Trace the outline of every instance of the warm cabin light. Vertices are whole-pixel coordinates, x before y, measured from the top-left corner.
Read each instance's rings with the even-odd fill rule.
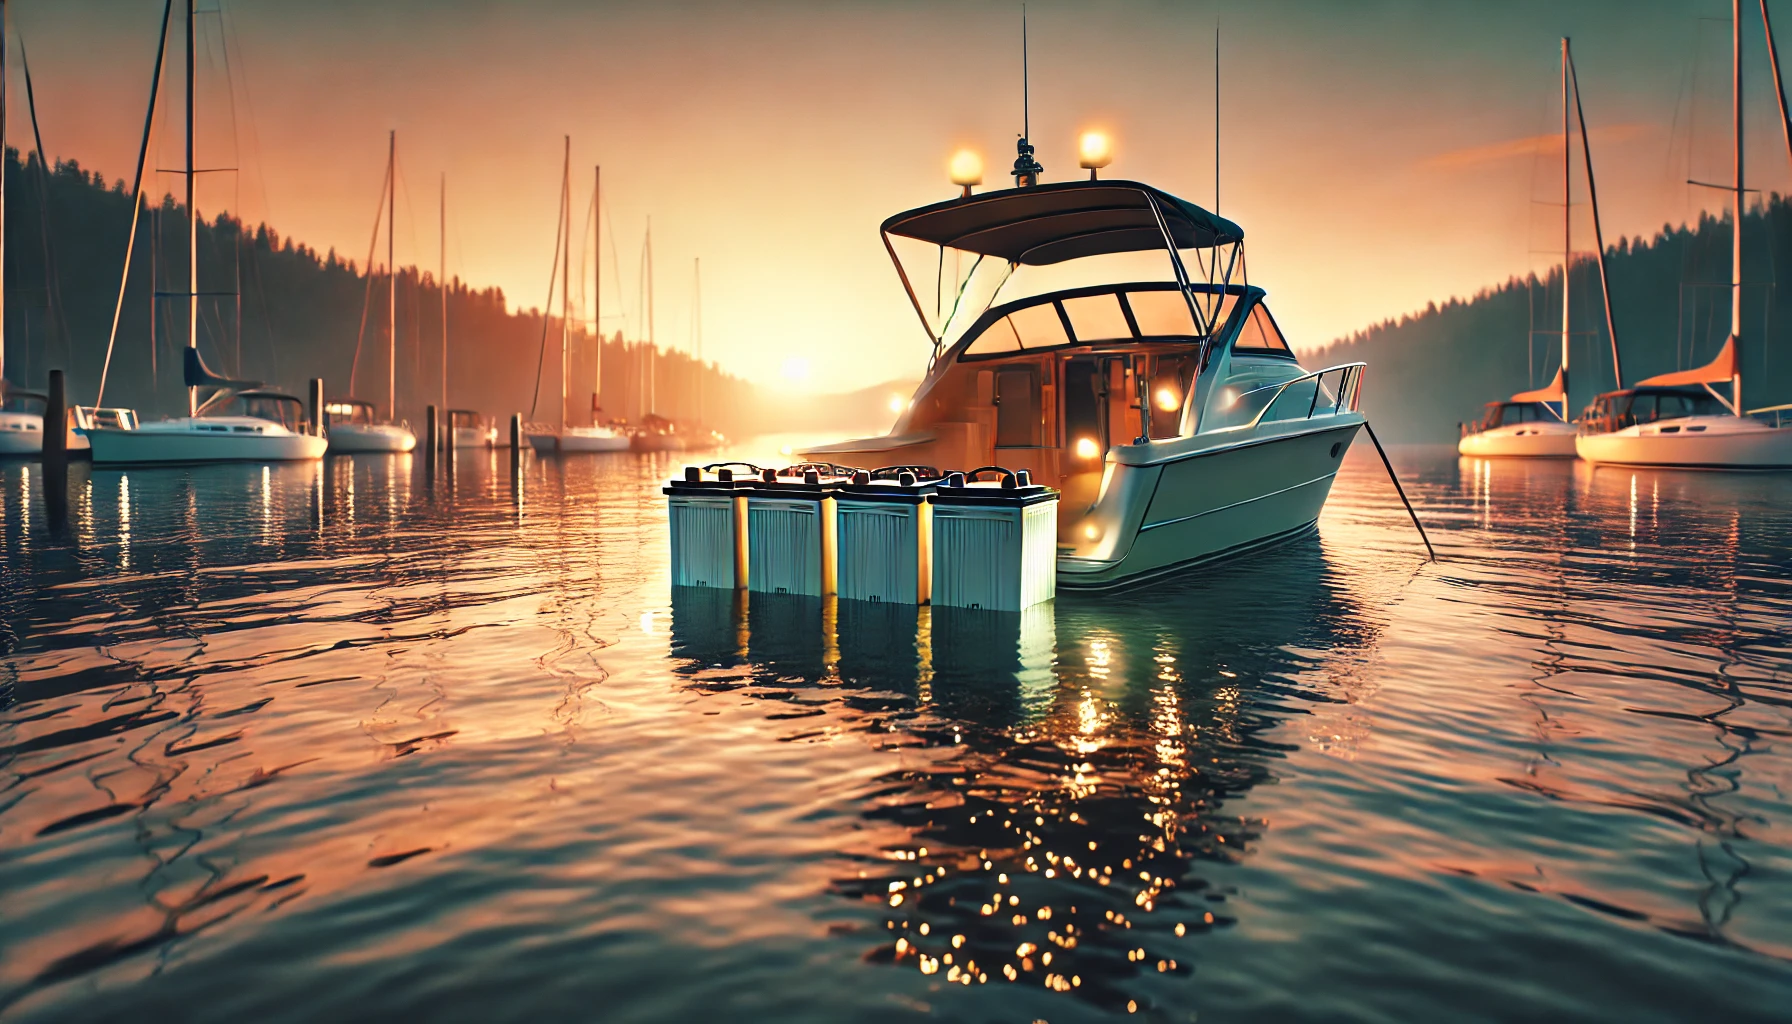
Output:
[[[1085,538],[1091,541],[1099,540],[1101,534],[1100,527],[1093,523],[1085,524],[1082,532]]]
[[[343,403],[330,403],[326,405],[325,410],[328,414],[335,416],[344,416],[353,415],[356,410],[355,406]]]
[[[1177,410],[1180,405],[1180,400],[1174,389],[1167,387],[1163,387],[1156,392],[1154,398],[1157,408],[1162,411],[1169,412]]]
[[[1097,170],[1108,165],[1112,160],[1111,142],[1104,132],[1090,131],[1082,134],[1079,141],[1079,166],[1090,171],[1091,180],[1095,180]]]
[[[1084,437],[1077,440],[1074,445],[1074,452],[1077,458],[1086,460],[1096,458],[1099,454],[1099,447],[1096,441],[1091,438]]]
[[[904,409],[906,402],[900,395],[892,395],[889,400],[889,408],[892,413],[900,414]]]
[[[950,182],[963,188],[963,196],[968,197],[971,193],[971,187],[982,184],[983,164],[981,156],[973,150],[963,149],[954,154],[949,163]]]

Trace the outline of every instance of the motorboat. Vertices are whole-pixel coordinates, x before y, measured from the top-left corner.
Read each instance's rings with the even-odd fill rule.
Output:
[[[34,457],[41,454],[43,445],[44,415],[47,399],[41,393],[8,387],[0,379],[0,457]]]
[[[630,435],[607,426],[569,426],[528,433],[529,444],[539,454],[569,454],[628,451],[632,448]]]
[[[1364,363],[1308,370],[1295,358],[1270,311],[1264,289],[1243,281],[1243,230],[1231,221],[1142,181],[1102,179],[1036,185],[1038,167],[1023,136],[1014,188],[962,196],[894,215],[881,225],[887,251],[934,346],[925,378],[888,435],[808,448],[806,458],[853,465],[1001,466],[1062,489],[1056,562],[1059,587],[1101,589],[1150,580],[1313,531],[1342,459],[1365,420],[1358,407]]]
[[[1577,448],[1580,458],[1596,463],[1696,469],[1792,470],[1792,425],[1786,422],[1787,405],[1746,411],[1743,404],[1742,255],[1745,198],[1741,93],[1742,75],[1740,17],[1732,18],[1733,46],[1732,85],[1736,99],[1733,132],[1733,213],[1730,333],[1713,360],[1701,367],[1651,376],[1633,387],[1599,395],[1581,417]],[[1787,140],[1792,146],[1792,121],[1785,121]],[[1773,34],[1762,12],[1770,46]],[[1728,396],[1716,389],[1728,385]]]
[[[1578,428],[1569,418],[1571,280],[1573,259],[1571,217],[1572,153],[1569,113],[1580,105],[1568,38],[1561,39],[1562,186],[1562,231],[1560,361],[1551,383],[1540,389],[1520,392],[1501,402],[1488,403],[1479,422],[1459,426],[1459,454],[1476,457],[1576,458]],[[1590,148],[1586,135],[1583,113],[1581,128],[1587,180],[1593,203],[1593,218],[1602,286],[1605,281],[1604,249],[1600,227]],[[1608,330],[1612,327],[1609,289],[1602,287]],[[1618,366],[1616,340],[1613,332],[1614,367]]]
[[[328,416],[326,432],[329,453],[408,453],[415,448],[418,441],[407,425],[377,421],[375,406],[370,402],[357,399],[345,399],[328,403],[325,408]]]
[[[184,371],[190,394],[206,388],[212,394],[188,416],[140,423],[133,417],[96,423],[85,429],[95,464],[135,464],[313,460],[323,457],[328,443],[304,418],[304,404],[294,396],[263,388],[256,382],[226,380],[209,373],[195,348],[187,348]]]

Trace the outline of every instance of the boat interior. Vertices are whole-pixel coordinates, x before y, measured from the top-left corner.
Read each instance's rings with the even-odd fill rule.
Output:
[[[1666,420],[1700,416],[1726,416],[1731,411],[1719,398],[1705,390],[1693,387],[1640,387],[1598,395],[1578,420],[1582,433],[1610,433],[1632,426]]]

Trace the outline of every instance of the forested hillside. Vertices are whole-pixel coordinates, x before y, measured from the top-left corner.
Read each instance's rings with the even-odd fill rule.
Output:
[[[308,379],[322,376],[331,395],[355,394],[385,404],[387,290],[383,273],[374,280],[358,366],[355,354],[369,282],[365,270],[333,252],[320,253],[261,225],[252,228],[224,215],[202,222],[198,233],[199,287],[202,297],[199,348],[208,365],[224,375],[261,380],[301,395]],[[67,370],[72,401],[89,405],[97,395],[133,211],[125,182],[107,182],[71,161],[58,162],[46,176],[34,156],[23,165],[16,150],[8,150],[6,172],[5,276],[6,378],[22,386],[41,387],[52,366]],[[131,406],[149,414],[185,411],[179,357],[186,338],[187,241],[184,208],[167,196],[140,220],[105,397],[106,404]],[[534,400],[544,317],[534,309],[512,313],[497,289],[476,290],[458,279],[448,281],[449,404],[494,414],[529,413]],[[751,386],[678,351],[652,350],[617,333],[603,343],[603,406],[608,416],[637,417],[650,380],[660,415],[693,417],[701,394],[705,417],[714,426],[737,433],[755,417]],[[430,273],[400,266],[397,307],[398,414],[419,422],[426,403],[441,401],[441,286]],[[594,371],[591,336],[580,329],[573,348],[571,419],[588,419]],[[560,393],[559,322],[553,319],[540,383],[538,419],[557,419]],[[152,303],[152,290],[177,293]]]
[[[1368,363],[1363,405],[1384,438],[1408,442],[1454,442],[1457,421],[1478,418],[1482,404],[1548,382],[1560,360],[1560,270],[1543,278],[1514,279],[1467,299],[1452,299],[1412,315],[1378,324],[1306,357],[1310,368],[1357,360]],[[1625,382],[1710,361],[1729,332],[1730,220],[1705,217],[1692,227],[1665,227],[1652,239],[1625,239],[1608,248],[1608,268]],[[1781,265],[1792,271],[1792,203],[1775,194],[1746,217],[1744,233],[1744,401],[1750,408],[1792,402],[1792,289],[1782,296],[1775,285]],[[1613,370],[1596,263],[1591,254],[1575,262],[1571,279],[1571,409],[1577,413],[1596,392],[1613,388]],[[1537,331],[1527,363],[1526,339],[1533,326]]]

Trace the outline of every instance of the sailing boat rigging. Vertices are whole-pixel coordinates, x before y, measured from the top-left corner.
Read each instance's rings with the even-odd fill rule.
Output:
[[[43,415],[45,400],[40,394],[15,388],[7,383],[4,374],[5,353],[4,334],[4,316],[0,314],[0,456],[32,456],[41,453],[43,444]],[[4,137],[5,111],[7,31],[4,0],[0,0],[0,137]],[[0,160],[0,230],[4,226],[4,160]],[[3,313],[4,288],[0,288],[0,313]],[[0,251],[3,251],[3,230],[0,231]]]
[[[186,463],[242,460],[255,461],[311,460],[323,456],[326,439],[310,432],[303,418],[303,403],[296,397],[262,387],[259,382],[228,379],[211,372],[198,352],[199,319],[197,169],[194,162],[196,137],[195,0],[187,0],[185,30],[185,140],[183,169],[188,236],[187,339],[182,372],[187,389],[187,416],[145,423],[119,422],[87,428],[94,463]],[[219,412],[234,405],[229,415]]]
[[[1570,42],[1565,36],[1561,41],[1561,63],[1563,179],[1561,355],[1561,362],[1552,381],[1543,388],[1516,393],[1502,402],[1488,402],[1482,421],[1467,428],[1458,443],[1459,452],[1465,456],[1571,458],[1576,456],[1576,427],[1567,419],[1570,357],[1570,285],[1572,270],[1571,191],[1572,173],[1569,94],[1570,84]],[[1591,181],[1590,151],[1587,172]]]
[[[528,441],[538,454],[613,452],[629,449],[629,437],[597,421],[596,396],[602,391],[593,391],[593,423],[588,426],[575,426],[568,423],[571,312],[570,307],[570,137],[567,137],[563,172],[561,236],[565,243],[557,254],[561,257],[559,278],[561,289],[561,387],[559,424],[556,428],[534,427],[528,432]],[[599,332],[596,361],[601,369],[601,332]],[[594,209],[601,210],[601,192],[594,194]],[[601,216],[594,218],[597,232],[601,236]],[[600,170],[593,187],[601,189]],[[551,310],[552,291],[550,287],[549,304]]]
[[[329,451],[333,453],[408,453],[416,447],[417,439],[406,425],[396,422],[396,283],[395,244],[396,130],[389,132],[389,155],[385,186],[387,202],[386,214],[388,242],[387,276],[388,280],[388,392],[386,409],[390,418],[380,421],[375,403],[352,397],[332,402],[325,408],[331,418],[328,431]]]
[[[1742,382],[1742,235],[1745,210],[1741,23],[1741,0],[1732,0],[1732,53],[1733,195],[1730,333],[1714,360],[1702,367],[1652,376],[1630,388],[1599,395],[1583,414],[1576,448],[1581,458],[1594,462],[1620,465],[1720,469],[1792,469],[1792,426],[1780,426],[1791,405],[1744,411]],[[1762,5],[1763,19],[1771,51],[1773,46],[1770,22]],[[1727,399],[1712,386],[1730,385]],[[1776,70],[1774,87],[1784,93]],[[1760,418],[1769,413],[1775,418],[1771,424]],[[1786,125],[1792,145],[1792,125]]]

